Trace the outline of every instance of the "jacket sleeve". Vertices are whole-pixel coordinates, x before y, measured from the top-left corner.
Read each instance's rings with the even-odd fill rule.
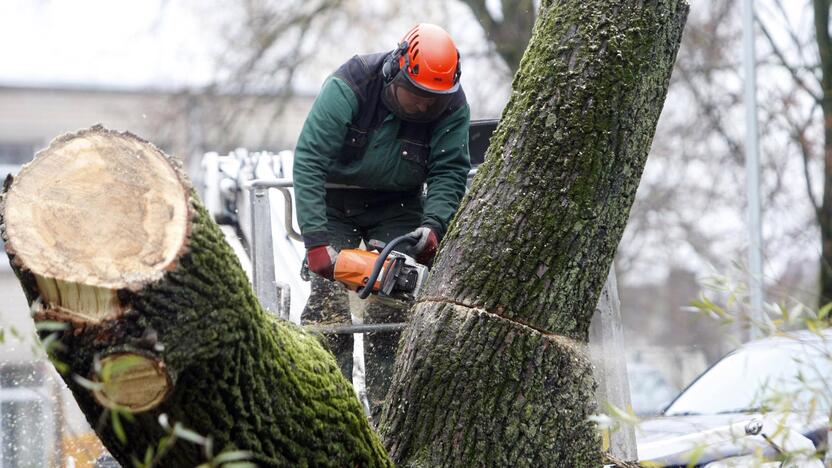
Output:
[[[331,76],[326,81],[314,102],[302,128],[295,150],[293,176],[299,224],[306,248],[328,244],[325,184],[329,167],[332,160],[337,157],[346,134],[348,124],[352,121],[358,108],[358,102],[354,93],[346,83],[337,77]]]
[[[422,224],[434,228],[441,240],[451,219],[456,212],[466,188],[467,175],[471,167],[468,143],[470,120],[469,106],[465,104],[438,124],[431,139],[431,153],[428,163],[427,188]]]

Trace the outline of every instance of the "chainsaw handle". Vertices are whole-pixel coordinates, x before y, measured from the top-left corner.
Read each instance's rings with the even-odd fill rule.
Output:
[[[412,234],[405,234],[388,242],[377,258],[370,276],[364,287],[360,288],[357,292],[360,299],[366,299],[370,294],[387,258],[392,250],[399,244],[405,241],[411,245],[418,243],[418,238]]]

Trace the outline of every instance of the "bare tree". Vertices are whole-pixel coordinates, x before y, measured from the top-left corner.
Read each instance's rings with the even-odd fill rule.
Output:
[[[533,0],[509,1],[501,1],[499,11],[493,11],[488,8],[485,0],[462,0],[469,7],[481,24],[487,36],[494,46],[495,50],[504,61],[512,72],[519,68],[521,58],[531,35],[532,27],[535,21],[536,9]]]

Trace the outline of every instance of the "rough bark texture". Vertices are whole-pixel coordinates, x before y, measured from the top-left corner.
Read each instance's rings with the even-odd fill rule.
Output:
[[[161,413],[202,435],[212,437],[215,453],[223,449],[250,450],[259,466],[371,466],[391,464],[380,441],[368,423],[349,383],[344,379],[333,358],[316,339],[288,322],[277,320],[261,308],[236,257],[194,193],[190,192],[188,237],[177,260],[161,278],[143,286],[118,289],[119,313],[99,321],[71,320],[62,304],[43,301],[35,279],[49,272],[31,271],[14,251],[16,239],[3,233],[12,265],[18,273],[37,320],[59,320],[70,326],[61,335],[52,357],[68,365],[64,378],[91,424],[112,454],[125,466],[132,466],[131,457],[144,458],[146,448],[157,445],[165,434],[157,419]],[[77,375],[95,381],[104,378],[95,370],[96,362],[119,353],[137,354],[162,362],[174,388],[159,406],[134,415],[134,423],[125,422],[126,444],[119,441],[93,394],[73,377]],[[180,440],[161,462],[161,466],[193,467],[205,460],[202,447]],[[110,138],[138,138],[95,128],[55,140],[61,142],[98,132]],[[76,248],[56,240],[55,249]],[[0,198],[0,216],[5,216],[4,204]],[[99,220],[87,219],[72,222],[95,223]],[[5,192],[13,189],[15,182],[7,183]],[[47,150],[37,158],[50,157]],[[94,194],[96,185],[85,188]]]
[[[590,365],[584,353],[590,320],[628,216],[664,99],[688,9],[685,0],[635,1],[568,0],[543,2],[529,46],[513,83],[513,93],[479,173],[445,239],[425,292],[417,304],[413,320],[402,339],[395,377],[381,423],[382,437],[395,462],[405,465],[432,466],[449,465],[600,466],[602,455],[594,426],[586,419],[595,409]]]
[[[818,210],[817,215],[821,233],[820,283],[819,308],[832,300],[832,38],[829,32],[830,0],[813,0],[815,20],[815,28],[821,72],[822,102],[824,137],[823,165],[824,169],[823,180],[823,194],[822,203]]]

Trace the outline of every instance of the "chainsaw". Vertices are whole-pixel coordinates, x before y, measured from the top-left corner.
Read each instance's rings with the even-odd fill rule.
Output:
[[[428,268],[407,255],[393,250],[397,245],[404,243],[414,244],[418,241],[412,235],[404,235],[394,239],[385,245],[371,240],[370,247],[381,248],[381,252],[356,249],[344,249],[339,252],[336,259],[334,270],[334,280],[343,284],[349,289],[357,292],[360,299],[365,299],[371,294],[376,294],[380,297],[408,301],[413,301],[418,294],[428,273]]]

